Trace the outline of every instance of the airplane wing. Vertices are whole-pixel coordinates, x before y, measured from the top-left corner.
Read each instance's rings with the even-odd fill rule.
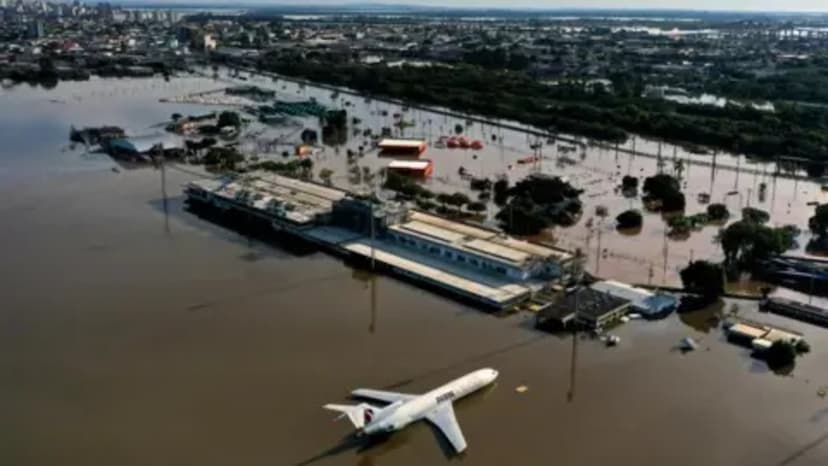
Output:
[[[408,394],[396,392],[370,389],[357,389],[351,392],[351,395],[355,397],[372,399],[382,401],[382,402],[393,403],[397,401],[406,401],[416,397],[417,395]]]
[[[467,445],[459,425],[456,419],[454,411],[451,403],[445,403],[440,405],[427,415],[426,419],[437,427],[444,435],[452,445],[457,453],[464,451]]]

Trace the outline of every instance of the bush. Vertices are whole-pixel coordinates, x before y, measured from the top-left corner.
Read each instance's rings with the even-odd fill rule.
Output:
[[[621,229],[625,229],[638,228],[642,226],[643,222],[643,217],[640,211],[635,209],[631,209],[624,212],[620,214],[616,217],[617,227]]]
[[[242,122],[240,117],[238,113],[233,111],[224,111],[219,114],[218,121],[216,126],[220,128],[231,126],[237,129],[241,127]]]
[[[761,224],[767,223],[770,219],[769,213],[760,209],[750,207],[746,207],[742,209],[742,219],[745,221]]]
[[[669,235],[684,235],[690,233],[693,226],[693,224],[690,218],[682,215],[671,218],[667,223],[670,228]]]
[[[481,178],[472,178],[470,182],[470,187],[472,190],[483,191],[488,191],[492,186],[492,181],[486,178],[479,179]]]
[[[471,202],[467,204],[467,209],[472,212],[482,212],[486,210],[487,208],[485,203],[481,202]]]
[[[789,342],[782,340],[776,340],[764,354],[766,361],[771,368],[780,368],[788,366],[794,362],[797,355],[797,352],[795,346]]]
[[[417,198],[416,201],[417,206],[422,210],[429,211],[433,210],[437,207],[436,203],[430,200],[421,198]]]
[[[507,178],[499,178],[493,185],[494,196],[494,200],[496,204],[501,206],[507,203],[509,192],[509,186]]]
[[[203,160],[206,165],[215,166],[226,169],[231,170],[235,169],[235,164],[244,160],[244,156],[235,149],[234,148],[218,147],[214,147],[209,148],[209,149]]]
[[[622,182],[622,190],[635,190],[638,188],[639,180],[637,177],[627,175],[623,177]]]
[[[681,211],[685,209],[686,203],[685,197],[683,193],[677,191],[675,192],[670,192],[666,193],[661,199],[661,205],[662,211],[667,212],[672,212]]]
[[[709,217],[712,221],[720,221],[728,219],[730,215],[729,211],[725,205],[720,203],[710,204],[707,208],[707,213]]]
[[[645,200],[656,201],[660,201],[662,211],[671,212],[683,210],[686,203],[684,195],[681,193],[679,181],[675,177],[665,174],[659,174],[654,176],[646,178],[644,184],[643,188],[645,196]]]

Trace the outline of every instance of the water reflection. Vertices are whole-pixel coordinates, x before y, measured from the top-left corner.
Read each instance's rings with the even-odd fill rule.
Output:
[[[725,301],[718,301],[712,305],[700,310],[691,311],[678,313],[679,318],[682,323],[695,330],[702,333],[708,334],[713,330],[718,330],[723,319],[725,305]]]

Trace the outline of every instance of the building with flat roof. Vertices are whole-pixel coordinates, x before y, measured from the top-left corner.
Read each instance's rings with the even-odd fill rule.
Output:
[[[275,229],[288,229],[305,228],[329,222],[334,204],[346,197],[347,192],[266,172],[253,172],[248,174],[217,180],[212,179],[195,181],[188,184],[185,191],[189,198],[199,201],[209,203],[221,209],[240,208],[249,213],[272,221]]]
[[[108,140],[103,143],[105,150],[110,154],[116,156],[143,156],[163,154],[171,150],[179,150],[184,148],[183,142],[178,138],[165,134],[130,137],[116,138]]]
[[[828,327],[828,310],[811,305],[783,298],[774,298],[763,299],[760,303],[760,308],[765,311],[774,313],[801,320],[807,322]]]
[[[403,155],[418,156],[425,151],[427,145],[425,140],[417,139],[383,139],[377,144],[383,154],[398,154]]]
[[[625,299],[613,296],[609,294],[596,291],[589,288],[581,288],[567,296],[566,302],[574,307],[576,316],[576,320],[578,324],[586,328],[595,329],[601,329],[612,323],[620,320],[620,318],[628,312],[631,302]]]
[[[784,329],[771,325],[744,319],[739,319],[725,324],[725,329],[728,340],[734,343],[752,347],[758,350],[766,349],[772,344],[777,341],[784,341],[794,344],[803,339],[800,333]]]
[[[405,175],[425,178],[430,176],[433,171],[433,164],[432,160],[424,159],[422,160],[395,160],[390,163],[387,168],[391,171]]]
[[[571,254],[545,246],[511,238],[499,232],[457,222],[421,212],[413,211],[406,222],[389,226],[384,236],[392,242],[479,272],[507,277],[517,280],[542,279],[554,279],[562,276],[567,263],[574,258]]]
[[[450,292],[455,296],[481,304],[488,308],[504,309],[520,303],[561,277],[568,261],[575,258],[569,253],[543,245],[511,238],[500,232],[408,209],[404,204],[372,201],[366,197],[329,187],[265,172],[253,172],[245,174],[190,182],[185,190],[189,202],[216,209],[221,213],[242,213],[261,221],[264,227],[287,232],[358,262],[369,262],[380,270],[386,270],[404,278],[412,279],[425,286]]]
[[[589,287],[591,288],[630,301],[632,309],[637,312],[648,318],[653,318],[665,316],[677,308],[678,300],[675,296],[664,293],[655,293],[645,289],[632,286],[621,282],[610,280],[596,282]]]
[[[536,327],[551,331],[567,329],[577,326],[590,329],[601,329],[612,323],[617,321],[628,312],[631,301],[586,287],[582,287],[572,292],[561,295],[558,299],[539,310],[536,319]]]

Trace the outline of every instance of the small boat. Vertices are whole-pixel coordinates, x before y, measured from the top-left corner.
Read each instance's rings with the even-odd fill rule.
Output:
[[[461,136],[457,138],[457,142],[460,148],[469,148],[470,146],[470,142],[464,137]]]
[[[479,150],[483,149],[483,145],[481,141],[477,140],[473,140],[470,144],[470,147],[475,150]]]
[[[612,347],[617,346],[620,342],[620,337],[613,335],[607,335],[606,339],[604,340],[607,347]]]

